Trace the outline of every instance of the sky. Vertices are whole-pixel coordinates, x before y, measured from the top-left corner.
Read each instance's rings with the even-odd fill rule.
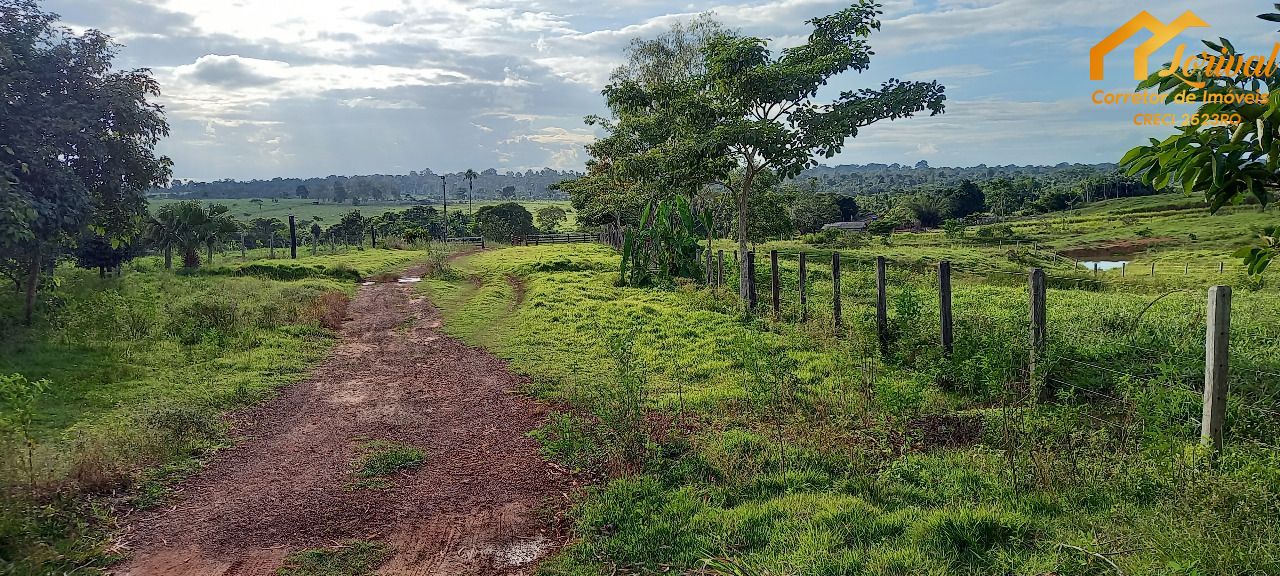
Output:
[[[172,133],[158,149],[173,159],[175,178],[204,180],[403,173],[430,168],[439,173],[466,170],[582,169],[588,157],[583,146],[599,135],[582,117],[606,112],[601,91],[612,68],[624,61],[629,40],[660,35],[674,22],[707,12],[741,33],[769,39],[774,50],[803,43],[809,32],[805,20],[846,8],[850,0],[661,1],[534,0],[45,0],[43,6],[74,30],[101,29],[120,42],[119,67],[151,69],[159,82]],[[1176,42],[1198,51],[1199,39],[1225,36],[1245,52],[1269,54],[1279,25],[1254,18],[1271,3],[1239,0],[1092,1],[1086,0],[885,0],[882,28],[869,39],[875,54],[869,71],[838,76],[820,96],[877,85],[886,79],[937,80],[947,87],[946,114],[879,123],[865,128],[826,164],[926,162],[938,166],[1114,162],[1129,148],[1171,128],[1134,126],[1134,113],[1166,111],[1164,106],[1098,106],[1089,101],[1093,91],[1132,92],[1133,49],[1151,35],[1142,31],[1106,57],[1107,79],[1093,82],[1088,75],[1088,49],[1144,8],[1164,23],[1191,9],[1211,26],[1186,30],[1152,58],[1152,68],[1171,58]]]

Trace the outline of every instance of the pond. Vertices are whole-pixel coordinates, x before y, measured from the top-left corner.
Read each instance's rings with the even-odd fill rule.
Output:
[[[1126,260],[1122,261],[1082,261],[1078,262],[1079,265],[1089,270],[1093,270],[1095,263],[1099,271],[1117,270],[1121,269],[1127,265],[1129,261]]]

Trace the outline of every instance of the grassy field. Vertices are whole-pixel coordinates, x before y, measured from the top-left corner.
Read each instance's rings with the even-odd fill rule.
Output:
[[[371,217],[394,211],[404,211],[415,204],[409,203],[373,203],[354,206],[350,203],[338,204],[293,198],[285,199],[209,199],[201,202],[224,204],[229,207],[234,217],[245,222],[257,218],[276,218],[285,222],[291,213],[300,220],[319,220],[327,225],[337,223],[343,214],[353,210],[359,210],[363,216]],[[561,228],[572,229],[577,224],[569,201],[531,200],[517,201],[535,215],[538,209],[547,206],[557,206],[566,210],[568,218]],[[152,199],[149,203],[151,211],[181,201],[172,199]],[[505,201],[485,200],[472,203],[472,211],[487,205],[497,205]],[[468,205],[450,203],[449,211],[458,210],[467,213]],[[439,210],[443,207],[437,203],[435,207]]]
[[[754,248],[761,259],[775,249],[793,259],[800,250],[810,253],[810,257],[829,260],[829,252],[839,250],[846,261],[869,263],[878,255],[912,268],[929,267],[944,259],[951,261],[956,271],[974,273],[1022,271],[1031,266],[1045,267],[1055,274],[1143,285],[1202,285],[1210,282],[1243,283],[1244,266],[1230,253],[1253,242],[1259,228],[1276,223],[1280,215],[1273,210],[1262,211],[1256,206],[1230,206],[1213,216],[1195,199],[1177,193],[1097,202],[1083,209],[1051,214],[1039,218],[1007,222],[1011,234],[980,237],[981,226],[969,227],[963,238],[948,238],[940,231],[894,233],[887,239],[856,234],[814,235],[801,240],[767,242]],[[1127,262],[1124,270],[1102,268],[1096,276],[1085,263],[1093,261]],[[719,240],[714,247],[725,250],[727,259],[736,247],[731,241]],[[1154,263],[1156,279],[1150,278]]]
[[[845,329],[835,330],[830,320],[830,270],[814,265],[809,323],[799,323],[798,299],[788,298],[780,320],[752,320],[737,313],[733,296],[682,285],[665,291],[616,287],[616,255],[603,247],[578,245],[510,249],[473,255],[456,264],[471,281],[427,281],[422,289],[444,309],[446,331],[496,351],[533,379],[532,392],[565,407],[538,435],[547,453],[566,465],[608,478],[584,496],[573,512],[576,540],[540,569],[543,574],[673,573],[706,566],[727,574],[1239,574],[1280,571],[1280,451],[1270,446],[1280,428],[1277,412],[1277,299],[1272,291],[1237,292],[1228,448],[1218,469],[1208,468],[1195,450],[1200,403],[1195,387],[1202,376],[1203,292],[1176,293],[1144,312],[1153,295],[1121,287],[1051,288],[1049,295],[1050,340],[1047,391],[1038,401],[1023,378],[1027,355],[1025,278],[965,277],[955,287],[957,344],[954,356],[943,358],[936,343],[936,298],[931,277],[901,265],[890,267],[892,344],[883,354],[874,339],[871,273],[866,269],[845,270]]]
[[[288,260],[268,260],[263,250],[242,262],[238,255],[221,255],[216,266],[188,274],[163,271],[156,256],[130,262],[121,277],[100,279],[96,272],[65,267],[58,269],[56,286],[43,292],[36,326],[17,326],[19,296],[7,292],[0,296],[0,375],[8,409],[0,474],[10,493],[30,491],[46,495],[39,506],[7,498],[0,509],[0,562],[7,574],[91,573],[111,560],[100,547],[115,522],[113,510],[144,506],[163,498],[170,480],[198,467],[200,459],[227,442],[222,413],[261,402],[282,386],[301,379],[328,352],[358,278],[404,267],[425,257],[423,252],[367,249]],[[48,389],[34,398],[28,426],[14,428],[14,392],[44,380]],[[86,495],[117,493],[105,502]],[[23,447],[29,437],[31,452]]]

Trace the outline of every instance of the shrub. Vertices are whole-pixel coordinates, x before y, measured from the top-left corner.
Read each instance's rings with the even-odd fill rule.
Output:
[[[334,290],[325,292],[313,300],[305,313],[305,317],[309,320],[324,328],[335,331],[340,329],[345,319],[350,300],[347,295],[339,291]]]

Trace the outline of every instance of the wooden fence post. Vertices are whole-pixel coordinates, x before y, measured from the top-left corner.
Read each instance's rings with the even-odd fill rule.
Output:
[[[1099,263],[1095,261],[1093,264],[1093,275],[1095,278],[1098,276],[1099,268]]]
[[[291,214],[288,217],[290,239],[291,251],[290,249],[291,259],[297,259],[297,248],[296,225],[295,216]]]
[[[1037,364],[1043,352],[1046,332],[1046,279],[1044,271],[1039,268],[1033,268],[1029,274],[1030,316],[1031,321],[1030,332],[1030,357],[1029,362],[1031,379],[1030,383],[1034,389],[1040,375],[1037,371]]]
[[[749,300],[748,304],[750,309],[753,310],[757,307],[757,300],[756,271],[754,251],[748,251],[746,255],[747,261],[748,284],[749,292]]]
[[[775,316],[780,316],[780,280],[778,254],[777,250],[770,250],[771,279],[771,289],[772,305]]]
[[[877,291],[876,314],[877,330],[882,352],[887,352],[889,334],[888,331],[887,312],[886,275],[886,259],[882,256],[876,257],[876,277]]]
[[[1230,326],[1231,286],[1214,286],[1208,289],[1207,319],[1205,349],[1205,383],[1203,401],[1201,440],[1203,445],[1210,448],[1212,456],[1215,460],[1223,445],[1223,428],[1228,390],[1228,361]]]
[[[1184,276],[1186,276],[1189,272],[1189,263],[1184,263]]]
[[[1218,272],[1219,274],[1223,273],[1224,269],[1224,263],[1220,261],[1218,269]]]
[[[1151,264],[1150,271],[1150,276],[1154,277],[1156,272],[1156,262],[1153,261]]]
[[[945,259],[938,263],[940,319],[942,347],[945,355],[950,356],[953,350],[953,326],[951,280],[951,263]]]
[[[838,330],[843,324],[842,320],[841,301],[840,276],[840,252],[833,252],[831,264],[833,284],[833,313],[834,325]]]
[[[711,288],[715,283],[715,276],[713,264],[713,251],[711,245],[709,244],[706,249],[706,285]]]
[[[1121,277],[1123,278],[1126,276],[1127,262],[1122,262],[1121,265]]]
[[[718,287],[722,287],[724,278],[724,251],[718,249],[716,259],[717,257],[716,286]]]
[[[801,309],[801,322],[807,321],[807,254],[802,251],[799,255],[799,277],[798,281],[799,293],[799,297]]]

